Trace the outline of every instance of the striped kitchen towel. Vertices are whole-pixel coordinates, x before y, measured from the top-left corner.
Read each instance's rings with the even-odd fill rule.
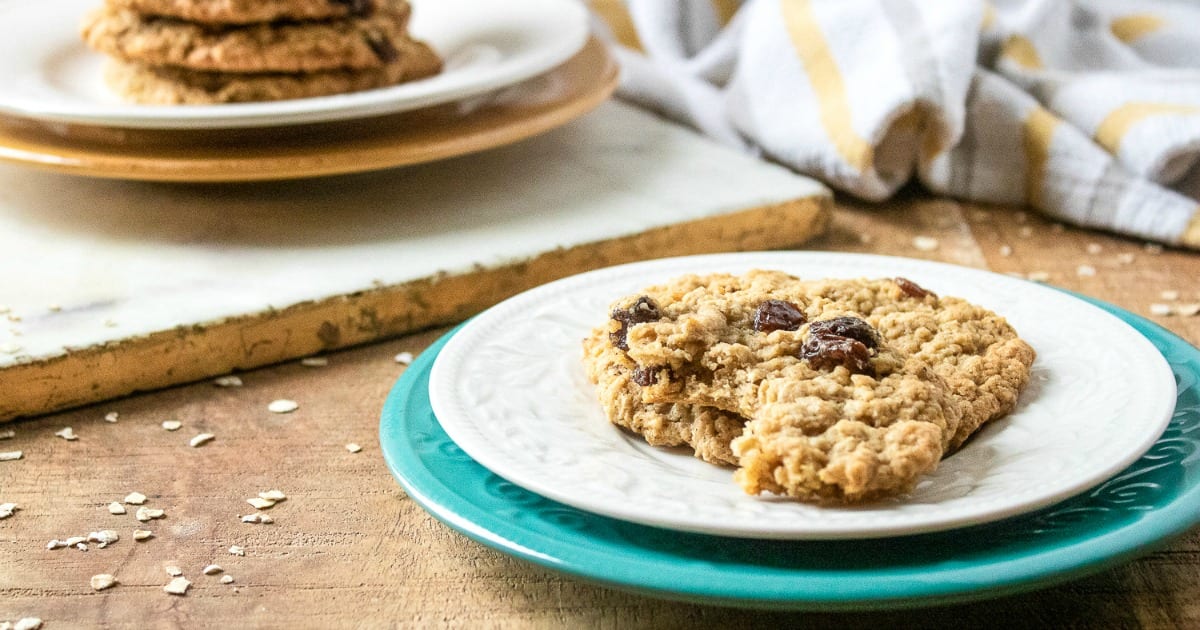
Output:
[[[623,73],[619,94],[686,123],[727,144],[761,154],[867,200],[884,200],[915,176],[934,192],[970,200],[1028,204],[1057,220],[1200,249],[1200,4],[1161,0],[784,0],[596,0],[592,3],[614,35]]]

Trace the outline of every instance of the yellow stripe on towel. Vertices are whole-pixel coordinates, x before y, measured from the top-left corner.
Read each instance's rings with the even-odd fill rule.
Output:
[[[1166,23],[1160,16],[1148,14],[1133,14],[1114,19],[1110,24],[1110,30],[1115,37],[1126,44],[1131,43],[1159,29]]]
[[[710,0],[721,25],[723,26],[728,24],[736,13],[741,4],[740,0]]]
[[[1095,141],[1111,153],[1117,153],[1124,138],[1131,127],[1146,118],[1161,115],[1183,115],[1200,113],[1200,107],[1195,106],[1165,103],[1141,102],[1131,102],[1116,108],[1107,115],[1097,127],[1094,136]]]
[[[1031,41],[1024,37],[1019,35],[1012,35],[1005,42],[1002,49],[1002,55],[1011,59],[1019,65],[1025,68],[1032,69],[1039,69],[1045,67],[1035,47]]]
[[[1023,125],[1023,143],[1026,162],[1026,198],[1032,206],[1042,208],[1043,188],[1045,182],[1046,168],[1054,133],[1061,120],[1047,110],[1041,107],[1034,107],[1026,118]]]
[[[811,88],[817,97],[821,124],[828,137],[844,161],[861,173],[869,168],[873,159],[873,147],[854,130],[850,106],[844,81],[831,51],[812,10],[809,0],[784,0],[781,4],[784,21],[793,45],[805,69]]]
[[[622,0],[591,0],[590,5],[603,19],[612,31],[618,42],[627,47],[644,52],[644,49],[632,20],[625,5]]]

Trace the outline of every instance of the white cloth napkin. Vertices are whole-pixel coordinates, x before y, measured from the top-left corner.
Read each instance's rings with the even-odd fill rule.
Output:
[[[686,123],[727,144],[760,153],[867,200],[885,200],[914,176],[934,192],[970,200],[1027,204],[1058,220],[1178,245],[1200,247],[1200,4],[1157,0],[748,0],[723,24],[720,0],[628,0],[596,4],[610,23],[629,21],[636,29],[616,51],[623,68],[619,94]]]

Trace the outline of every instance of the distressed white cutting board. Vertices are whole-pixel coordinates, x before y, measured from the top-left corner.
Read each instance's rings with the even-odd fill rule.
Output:
[[[0,166],[0,312],[0,386],[0,420],[35,414],[270,363],[458,320],[526,288],[579,271],[639,259],[704,252],[788,247],[802,242],[825,228],[830,202],[828,192],[816,182],[729,150],[632,107],[610,101],[593,113],[554,132],[505,148],[416,167],[335,178],[233,185],[180,185],[101,180]]]

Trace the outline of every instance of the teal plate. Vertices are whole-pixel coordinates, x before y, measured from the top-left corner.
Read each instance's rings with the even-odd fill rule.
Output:
[[[1108,481],[1069,500],[1032,513],[994,523],[939,533],[873,540],[808,542],[738,539],[664,530],[602,517],[554,502],[507,482],[473,461],[443,432],[430,406],[427,381],[435,358],[453,331],[434,344],[409,367],[389,396],[381,416],[381,446],[388,466],[411,497],[442,522],[480,543],[547,568],[610,587],[656,597],[713,604],[775,609],[856,610],[914,607],[988,598],[1044,587],[1122,563],[1158,547],[1200,522],[1200,351],[1154,323],[1110,305],[1088,300],[1121,318],[1147,337],[1165,356],[1177,378],[1177,408],[1165,433],[1141,459]]]

